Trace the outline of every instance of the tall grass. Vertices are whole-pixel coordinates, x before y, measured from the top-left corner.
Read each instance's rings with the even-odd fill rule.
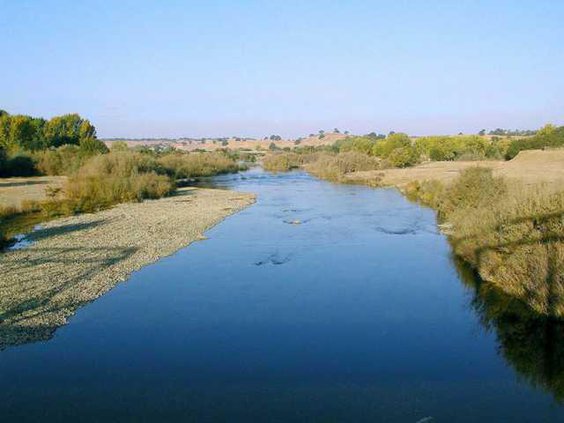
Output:
[[[175,179],[202,176],[209,176],[221,173],[238,171],[240,167],[235,159],[222,152],[184,153],[176,152],[164,154],[145,153],[119,148],[105,154],[84,155],[76,146],[67,146],[56,149],[43,151],[35,155],[38,169],[44,174],[55,175],[68,174],[68,179],[62,190],[54,191],[46,200],[22,205],[20,209],[0,207],[0,245],[6,246],[9,237],[26,229],[41,220],[85,212],[93,212],[124,202],[137,202],[146,199],[156,199],[171,194],[175,189]]]
[[[266,170],[275,171],[287,171],[293,169],[302,167],[307,171],[320,178],[335,181],[341,181],[346,173],[358,171],[380,169],[388,163],[376,157],[355,151],[349,151],[341,153],[322,152],[304,153],[286,152],[270,154],[263,159],[263,166]]]
[[[282,172],[287,171],[298,168],[304,164],[304,155],[293,152],[286,152],[282,153],[275,153],[267,155],[263,160],[262,163],[264,169],[269,171],[276,172]]]
[[[226,154],[221,152],[202,152],[186,153],[174,152],[158,157],[156,161],[158,167],[154,171],[163,172],[176,179],[181,179],[193,177],[208,176],[224,173],[237,172],[240,168],[239,164],[232,158]]]
[[[305,169],[312,174],[323,179],[334,181],[342,181],[347,173],[359,171],[376,170],[381,169],[386,163],[379,158],[353,151],[343,153],[333,154],[326,153],[317,155],[316,159],[305,165]]]
[[[449,237],[455,254],[474,267],[483,279],[491,282],[507,293],[525,302],[537,312],[548,315],[564,317],[564,191],[558,192],[541,185],[529,187],[513,182],[509,184],[503,179],[493,177],[491,170],[482,168],[467,169],[450,187],[436,183],[411,184],[407,189],[410,196],[421,200],[437,209],[441,218],[452,226]]]

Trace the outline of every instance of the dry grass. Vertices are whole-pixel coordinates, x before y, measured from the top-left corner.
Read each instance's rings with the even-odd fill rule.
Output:
[[[304,155],[299,154],[291,152],[287,152],[283,153],[275,153],[267,155],[262,161],[262,165],[265,170],[273,172],[282,172],[287,171],[298,168],[304,163]]]
[[[508,294],[523,301],[538,313],[553,316],[564,317],[564,190],[555,192],[554,187],[547,184],[527,185],[501,177],[495,177],[490,169],[473,168],[465,170],[450,186],[437,181],[411,184],[405,188],[409,196],[416,198],[437,209],[442,220],[447,221],[450,227],[449,233],[455,254],[474,267],[483,279],[491,282]]]
[[[41,201],[47,198],[49,187],[58,188],[62,188],[66,181],[66,177],[52,176],[46,177],[30,177],[24,178],[20,177],[6,178],[0,179],[0,206],[8,207],[21,208],[23,203],[27,201]]]
[[[314,160],[304,166],[307,171],[320,178],[335,181],[345,182],[345,178],[347,174],[354,172],[364,171],[368,170],[381,169],[384,163],[381,159],[361,153],[352,151],[336,154],[322,153],[318,154]]]
[[[398,169],[387,169],[379,171],[357,172],[349,174],[345,177],[351,182],[360,183],[376,186],[393,186],[403,189],[410,183],[416,181],[435,180],[444,183],[449,183],[456,179],[464,170],[474,167],[485,167],[492,168],[495,176],[503,176],[512,180],[519,180],[528,185],[540,183],[545,183],[555,188],[561,187],[564,180],[564,150],[540,150],[524,151],[511,161],[460,161],[430,162],[410,168]]]

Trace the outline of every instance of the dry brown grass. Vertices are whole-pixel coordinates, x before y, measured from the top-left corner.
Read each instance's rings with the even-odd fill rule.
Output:
[[[56,176],[50,176],[48,177],[28,177],[24,178],[20,177],[6,178],[0,179],[0,206],[8,207],[21,208],[23,203],[27,201],[41,201],[47,198],[47,192],[50,187],[60,188],[66,183],[66,177]]]
[[[490,169],[472,168],[464,171],[450,186],[437,181],[410,184],[406,188],[407,194],[437,209],[441,218],[449,224],[449,235],[455,254],[474,267],[483,279],[492,283],[505,292],[529,305],[535,312],[552,316],[564,317],[564,190],[557,191],[549,184],[526,185],[522,182],[494,176]]]
[[[357,172],[345,176],[351,182],[382,186],[393,186],[403,189],[410,183],[416,181],[435,180],[444,183],[449,183],[456,179],[464,170],[474,167],[485,167],[492,168],[495,176],[503,176],[512,180],[519,180],[528,185],[540,183],[545,183],[555,188],[562,186],[564,179],[564,150],[539,150],[523,151],[511,161],[460,161],[430,162],[409,168],[399,169],[387,169],[379,171]]]
[[[346,182],[346,177],[349,173],[369,170],[380,169],[384,163],[381,159],[361,153],[351,151],[337,154],[321,153],[317,154],[314,160],[304,166],[307,171],[314,175],[323,179],[334,181]]]

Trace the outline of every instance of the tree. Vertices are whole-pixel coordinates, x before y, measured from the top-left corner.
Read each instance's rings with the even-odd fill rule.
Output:
[[[483,136],[485,136],[486,132],[486,131],[487,130],[483,129],[479,131],[478,135]]]
[[[334,128],[333,132],[337,134],[341,133],[340,132],[338,128]]]
[[[45,127],[45,137],[47,138],[49,146],[57,147],[66,144],[72,144],[79,145],[81,140],[96,137],[96,131],[94,126],[87,120],[82,118],[77,114],[66,114],[68,115],[57,116],[48,121]]]
[[[79,149],[80,153],[88,156],[90,155],[103,154],[108,152],[109,150],[105,144],[101,141],[95,138],[84,138],[80,140]]]

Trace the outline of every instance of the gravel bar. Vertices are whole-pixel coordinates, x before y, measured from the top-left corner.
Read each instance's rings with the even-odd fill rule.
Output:
[[[103,295],[118,283],[127,279],[132,272],[173,253],[197,240],[205,239],[204,232],[228,216],[252,204],[255,198],[252,194],[223,190],[191,188],[179,189],[176,195],[163,199],[123,204],[107,210],[60,219],[46,223],[43,228],[29,235],[30,245],[22,249],[9,251],[0,254],[0,349],[13,345],[49,339],[57,328],[66,323],[69,316],[73,315],[78,308]]]

